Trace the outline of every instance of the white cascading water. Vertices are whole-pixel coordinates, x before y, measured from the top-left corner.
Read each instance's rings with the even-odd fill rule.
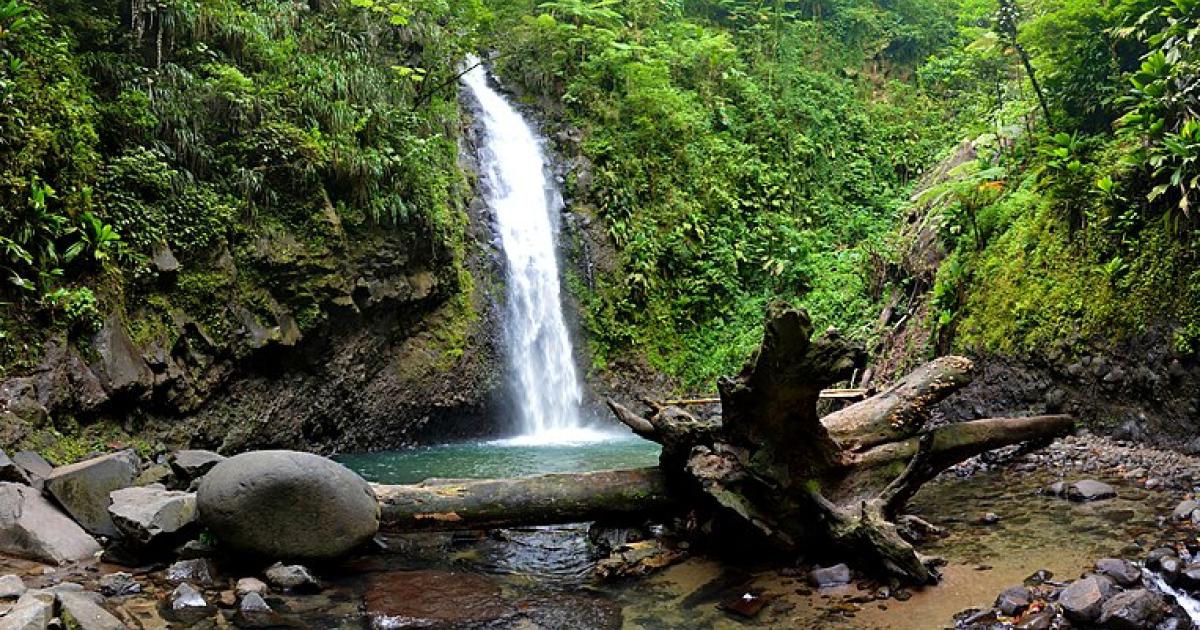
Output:
[[[475,58],[466,60],[472,68],[462,80],[480,106],[480,121],[485,132],[479,158],[481,173],[486,182],[487,201],[494,214],[507,264],[507,334],[512,389],[517,405],[520,435],[505,442],[528,445],[592,441],[605,436],[587,427],[581,417],[582,390],[574,362],[572,345],[562,311],[554,213],[561,210],[561,198],[547,176],[547,163],[538,138],[523,118],[488,82],[487,73]]]
[[[1167,584],[1161,575],[1144,568],[1141,570],[1146,580],[1156,586],[1159,591],[1175,598],[1177,602],[1189,616],[1190,620],[1194,623],[1200,623],[1200,601],[1190,595],[1181,589],[1177,589]]]

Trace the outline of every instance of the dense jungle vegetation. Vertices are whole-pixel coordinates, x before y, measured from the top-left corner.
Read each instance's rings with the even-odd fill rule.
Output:
[[[463,204],[469,185],[456,160],[462,113],[453,87],[461,59],[471,50],[493,53],[496,72],[555,123],[577,130],[578,143],[566,148],[591,165],[566,191],[605,233],[616,254],[613,269],[570,281],[582,303],[596,368],[633,352],[693,386],[733,370],[756,341],[766,300],[779,296],[805,304],[819,322],[870,342],[879,336],[878,310],[892,293],[932,293],[932,311],[923,315],[938,347],[1010,353],[1133,333],[1159,321],[1173,323],[1176,352],[1200,350],[1200,269],[1194,231],[1200,190],[1200,52],[1200,0],[497,0],[475,1],[279,0],[0,0],[0,302],[0,364],[19,372],[53,330],[86,337],[112,311],[144,310],[132,327],[152,331],[180,305],[204,312],[216,333],[229,325],[221,296],[236,294],[265,311],[285,302],[305,329],[323,317],[319,285],[274,282],[269,265],[246,265],[236,279],[220,272],[223,258],[252,262],[260,240],[286,234],[295,259],[324,249],[336,223],[351,234],[400,229],[431,245],[465,288]],[[913,232],[900,228],[914,208],[924,208],[948,257],[928,283],[905,272],[900,256]],[[164,250],[183,262],[178,280],[166,286],[157,280]],[[973,149],[934,180],[924,177],[966,143]]]

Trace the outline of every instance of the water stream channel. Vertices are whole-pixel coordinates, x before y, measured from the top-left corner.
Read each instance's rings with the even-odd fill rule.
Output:
[[[997,593],[1046,570],[1057,580],[1076,579],[1100,557],[1140,558],[1165,540],[1195,535],[1186,526],[1162,522],[1179,498],[1174,492],[1146,490],[1120,478],[1097,477],[1118,487],[1117,498],[1093,503],[1074,503],[1040,492],[1061,477],[1049,472],[1012,466],[963,477],[947,474],[924,487],[911,503],[911,511],[945,528],[948,536],[925,545],[921,551],[948,560],[939,586],[912,590],[889,588],[890,598],[877,597],[886,584],[858,581],[846,587],[818,590],[805,584],[804,571],[742,563],[736,559],[697,556],[641,581],[602,584],[588,578],[595,560],[584,525],[508,530],[487,536],[435,534],[399,536],[391,540],[392,553],[374,563],[378,571],[415,571],[429,576],[449,573],[499,587],[498,601],[540,612],[522,616],[522,623],[494,622],[480,627],[561,627],[646,629],[767,627],[926,630],[953,626],[952,615],[967,608],[990,606]],[[432,448],[408,453],[347,456],[341,460],[372,480],[403,484],[427,477],[497,476],[651,464],[657,448],[632,439],[570,448],[520,448],[490,443]],[[720,603],[750,591],[774,598],[757,617],[745,620],[722,610]],[[581,625],[560,625],[575,610],[590,610]],[[347,581],[347,589],[369,589],[370,578],[359,576]],[[988,511],[1001,517],[998,523],[984,524],[980,518]],[[406,597],[421,597],[416,589]],[[535,621],[542,614],[547,626]]]

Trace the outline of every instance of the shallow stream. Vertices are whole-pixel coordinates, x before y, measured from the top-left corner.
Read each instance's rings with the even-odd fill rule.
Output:
[[[635,629],[768,627],[821,628],[830,627],[928,630],[951,626],[953,614],[969,607],[989,606],[997,593],[1043,570],[1064,581],[1080,576],[1100,556],[1139,558],[1160,541],[1179,539],[1161,520],[1180,498],[1175,493],[1144,490],[1117,478],[1096,477],[1118,487],[1118,498],[1087,504],[1073,503],[1038,492],[1059,478],[1050,473],[1009,467],[962,478],[947,474],[924,487],[911,504],[911,511],[946,529],[947,536],[923,547],[921,552],[946,558],[943,583],[927,589],[892,591],[890,598],[877,599],[877,591],[886,585],[861,582],[841,588],[814,590],[806,585],[802,572],[695,557],[644,580],[614,584],[593,584],[587,577],[593,563],[584,525],[501,531],[487,536],[427,535],[392,538],[393,554],[370,561],[375,572],[418,570],[432,579],[447,571],[462,576],[489,576],[481,585],[496,585],[500,599],[529,612],[516,627],[619,627]],[[440,447],[400,453],[347,456],[342,461],[375,482],[407,483],[430,477],[483,477],[652,465],[658,447],[634,439],[571,447],[514,447],[490,443]],[[754,619],[740,619],[721,610],[719,603],[752,591],[773,599]],[[981,517],[990,511],[1000,518],[988,526]],[[566,617],[582,611],[587,613],[567,623]],[[421,597],[417,588],[404,597]]]
[[[641,580],[599,584],[590,577],[596,558],[583,525],[504,530],[493,532],[388,536],[387,552],[364,556],[338,568],[321,570],[326,587],[318,594],[271,593],[266,601],[293,626],[316,629],[425,628],[596,630],[600,629],[849,628],[903,630],[934,630],[951,626],[953,614],[968,608],[990,606],[996,594],[1044,570],[1063,582],[1077,577],[1103,556],[1139,559],[1164,542],[1196,541],[1195,526],[1166,520],[1183,494],[1177,490],[1146,490],[1120,478],[1121,468],[1111,469],[1111,475],[1070,473],[1070,481],[1088,477],[1112,483],[1119,495],[1113,499],[1079,505],[1038,492],[1059,478],[1042,464],[1020,462],[962,478],[949,473],[926,485],[909,504],[912,512],[945,529],[948,535],[920,548],[923,553],[947,559],[943,581],[935,587],[910,590],[860,579],[845,587],[815,591],[804,578],[812,565],[772,566],[697,556]],[[345,456],[339,459],[373,481],[404,484],[428,478],[488,477],[643,466],[657,462],[657,445],[626,439],[584,445],[531,447],[502,442],[437,447],[399,453]],[[18,573],[33,587],[75,581],[92,589],[102,573],[130,570],[145,589],[139,594],[112,602],[115,611],[132,628],[169,628],[159,615],[174,586],[165,580],[161,566],[138,569],[93,563],[54,569],[24,561],[0,561],[0,573]],[[232,596],[232,581],[255,572],[219,562],[217,580],[204,591],[210,602]],[[752,592],[770,602],[749,620],[724,611],[720,605]],[[988,512],[999,517],[992,525],[982,522]],[[218,628],[207,620],[193,629]]]

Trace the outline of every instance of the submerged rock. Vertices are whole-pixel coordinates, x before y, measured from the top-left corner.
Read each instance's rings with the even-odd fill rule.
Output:
[[[1116,496],[1116,491],[1111,485],[1101,482],[1093,480],[1081,480],[1070,485],[1067,490],[1067,498],[1073,501],[1082,502],[1088,502],[1112,498]]]
[[[375,628],[412,627],[455,628],[493,622],[513,614],[512,607],[503,599],[499,585],[487,577],[472,574],[436,571],[413,571],[375,575],[371,581],[365,596],[365,610]]]
[[[122,451],[70,465],[55,468],[46,480],[46,489],[65,510],[81,525],[90,532],[114,537],[119,534],[108,512],[110,492],[132,485],[139,471],[139,461],[133,451]]]
[[[821,588],[845,585],[849,583],[851,579],[851,575],[849,567],[845,564],[840,564],[829,567],[813,569],[808,576],[808,580],[811,585]]]
[[[60,564],[89,558],[101,551],[100,545],[77,524],[57,509],[32,487],[17,484],[0,482],[0,552],[54,564]]]
[[[573,630],[621,630],[623,620],[620,606],[610,599],[597,595],[554,593],[522,600],[516,603],[516,608],[538,628],[569,628]]]
[[[216,537],[220,545],[234,551],[267,558],[321,561],[337,559],[372,540],[379,527],[380,506],[369,484],[347,468],[321,456],[291,451],[260,451],[241,454],[218,463],[200,482],[197,499],[201,521]]]

